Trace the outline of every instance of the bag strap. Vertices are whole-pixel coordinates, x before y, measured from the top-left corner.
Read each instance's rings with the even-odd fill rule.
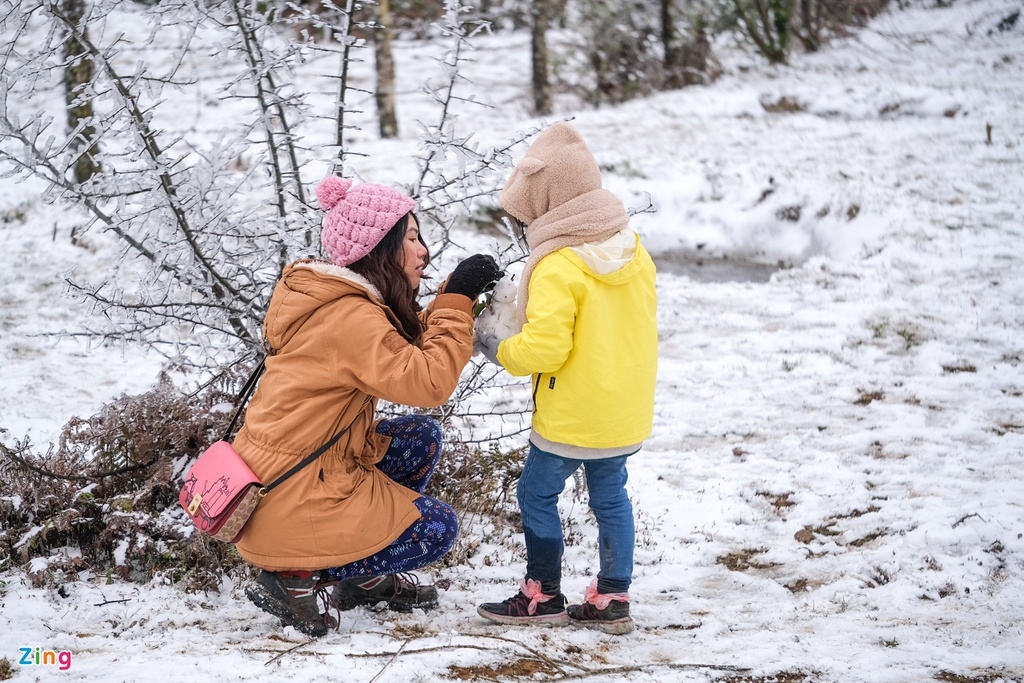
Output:
[[[276,487],[317,459],[338,441],[351,427],[354,422],[358,417],[358,413],[354,421],[337,433],[326,443],[276,479],[271,483],[261,488],[259,493],[261,497],[264,496]]]
[[[335,434],[330,440],[272,482],[259,490],[259,495],[262,497],[317,459],[335,444],[353,425],[359,414],[358,412],[355,419],[347,426]],[[237,419],[265,369],[266,354],[261,359],[259,364],[248,379],[239,395],[239,403],[222,440],[227,440],[232,432]],[[363,405],[365,406],[369,399]]]
[[[264,355],[246,382],[239,394],[239,401],[230,423],[221,440],[227,441],[233,431],[234,427],[241,412],[261,376],[265,369],[266,355]]]

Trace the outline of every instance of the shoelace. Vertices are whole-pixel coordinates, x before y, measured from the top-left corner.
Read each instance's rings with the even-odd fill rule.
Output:
[[[597,585],[597,578],[594,578],[585,590],[585,602],[594,605],[597,610],[605,610],[613,600],[627,602],[629,601],[628,592],[610,593],[602,594],[598,592]]]
[[[540,581],[524,578],[521,582],[520,589],[521,593],[530,601],[527,609],[528,615],[533,615],[537,612],[537,604],[550,601],[555,596],[543,594]]]
[[[327,624],[329,629],[338,629],[341,625],[341,612],[331,599],[329,590],[338,584],[336,580],[318,582],[313,588],[316,598],[324,608],[324,620]],[[330,614],[333,607],[335,615]]]
[[[330,599],[328,589],[336,584],[337,580],[318,583],[314,589],[317,599],[323,608],[322,616],[329,628],[335,629],[340,627],[340,609],[335,606]],[[333,607],[336,616],[330,614]]]
[[[394,588],[394,594],[397,595],[402,594],[405,584],[412,586],[412,590],[415,592],[419,584],[419,580],[416,575],[408,573],[397,573],[392,575],[392,577]]]

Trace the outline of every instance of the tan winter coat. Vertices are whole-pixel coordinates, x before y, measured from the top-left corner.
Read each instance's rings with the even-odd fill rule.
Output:
[[[386,547],[420,516],[412,501],[420,495],[391,481],[373,465],[382,458],[391,439],[374,432],[376,399],[417,407],[436,407],[448,400],[472,354],[472,301],[458,294],[439,294],[423,314],[427,328],[419,346],[408,343],[395,329],[397,323],[373,286],[355,272],[324,261],[301,261],[287,266],[272,296],[265,323],[265,336],[274,353],[267,358],[266,369],[248,408],[245,421],[233,444],[262,482],[268,483],[304,458],[349,424],[352,428],[326,453],[263,498],[237,546],[241,555],[252,564],[272,571],[325,569],[365,558]]]

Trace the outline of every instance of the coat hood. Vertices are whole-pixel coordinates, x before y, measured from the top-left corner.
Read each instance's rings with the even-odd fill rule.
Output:
[[[602,187],[601,172],[595,158],[578,132],[567,122],[558,122],[540,134],[514,169],[499,196],[499,201],[506,212],[527,224],[525,236],[530,253],[523,270],[517,298],[519,324],[525,324],[530,282],[533,270],[541,259],[562,248],[603,241],[628,227],[629,217],[622,202],[610,191]]]
[[[506,212],[529,225],[545,214],[577,198],[602,188],[601,172],[595,158],[578,132],[569,123],[561,122],[553,125],[538,136],[527,152],[526,156],[518,163],[499,196],[499,202]]]
[[[280,349],[292,339],[297,332],[313,313],[322,307],[347,296],[359,296],[380,301],[381,294],[366,278],[347,268],[338,266],[330,262],[317,260],[306,260],[289,264],[283,271],[280,286],[275,289],[266,316],[264,330],[265,341],[273,349]]]
[[[638,235],[631,230],[625,229],[603,241],[594,243],[585,243],[576,247],[570,247],[571,251],[578,256],[595,277],[611,280],[618,278],[608,278],[607,276],[618,273],[628,266],[634,260],[638,250],[639,240]]]

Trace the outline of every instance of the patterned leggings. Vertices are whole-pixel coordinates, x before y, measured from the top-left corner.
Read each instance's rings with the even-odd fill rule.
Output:
[[[413,502],[421,514],[421,519],[411,525],[392,544],[373,555],[342,566],[325,570],[334,579],[343,579],[378,576],[414,570],[424,566],[444,556],[453,546],[458,534],[458,522],[455,512],[449,505],[428,496],[421,496]],[[440,425],[428,416],[408,415],[382,421],[376,428],[377,432],[392,438],[389,448],[377,467],[395,482],[421,493],[426,487],[441,454],[442,432]]]

